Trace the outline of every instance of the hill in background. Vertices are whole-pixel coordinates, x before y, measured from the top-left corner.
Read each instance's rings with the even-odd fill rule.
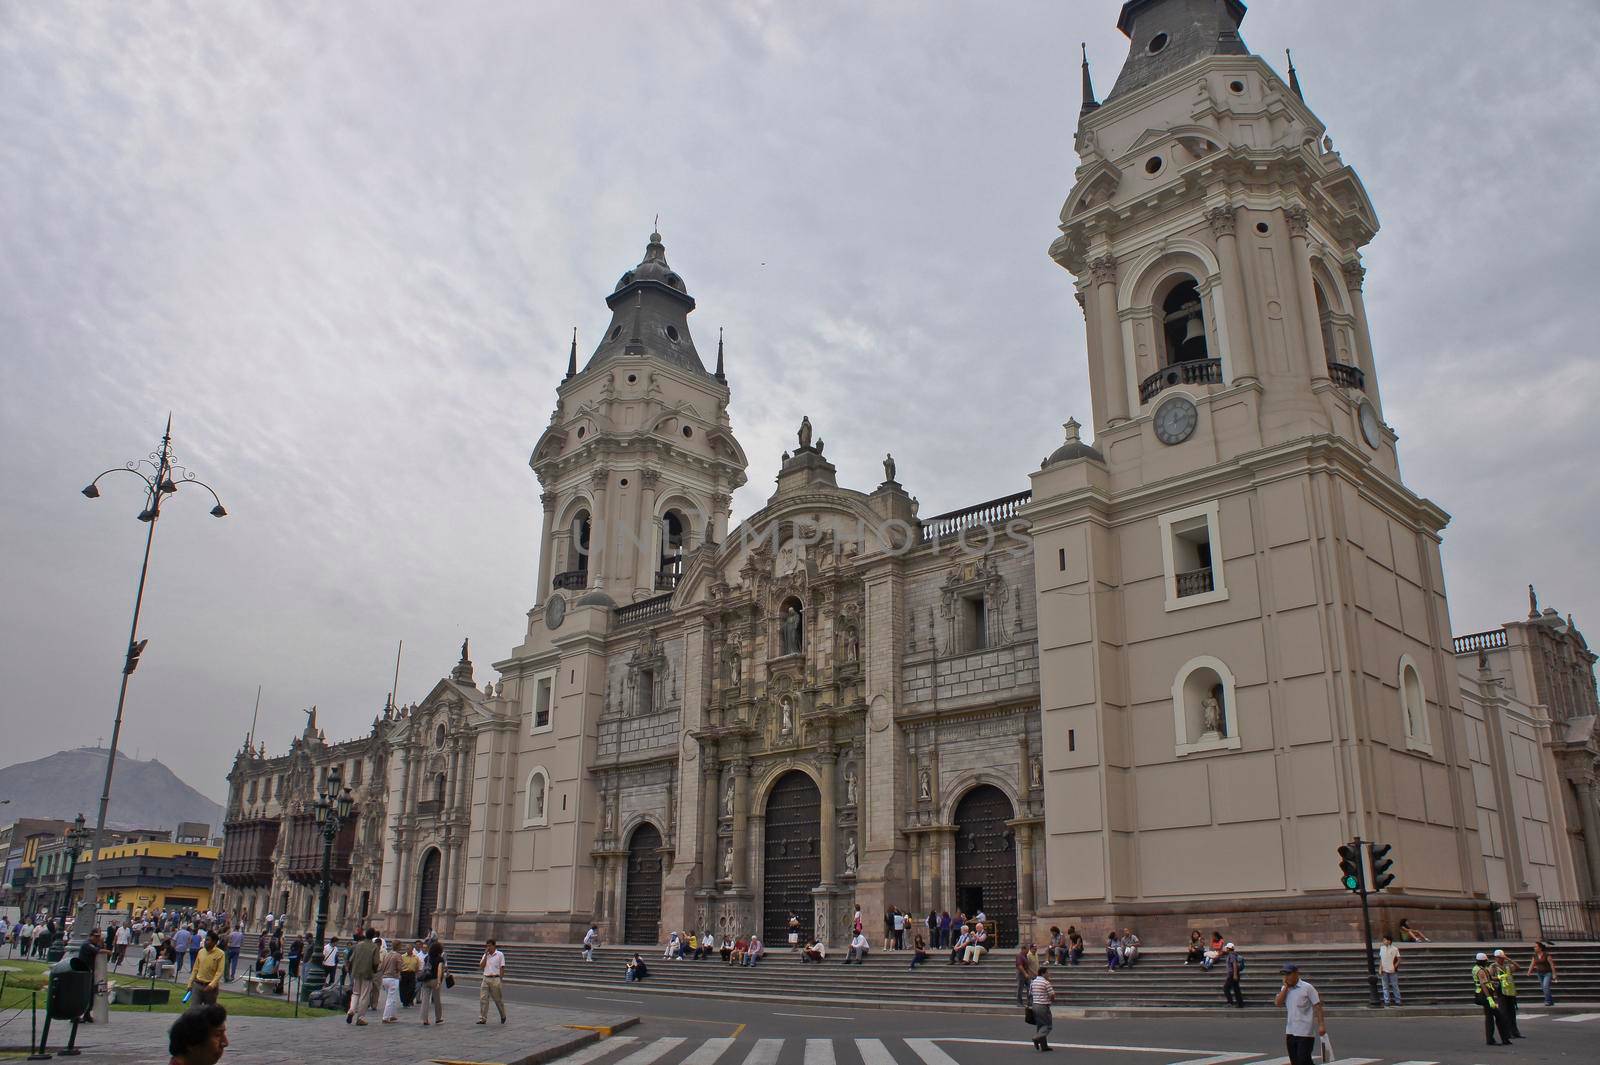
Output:
[[[85,747],[56,753],[37,760],[0,768],[0,799],[10,799],[9,804],[0,807],[0,820],[7,822],[26,817],[71,819],[81,812],[90,826],[95,823],[108,752],[104,747]],[[115,768],[108,814],[108,825],[124,828],[175,830],[180,821],[193,821],[208,824],[213,837],[221,834],[223,807],[184,782],[159,760],[141,761],[119,752]]]

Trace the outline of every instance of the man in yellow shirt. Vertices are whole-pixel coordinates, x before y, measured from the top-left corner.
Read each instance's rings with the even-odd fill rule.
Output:
[[[200,952],[191,970],[191,979],[188,986],[194,993],[195,1005],[215,1005],[217,1001],[226,966],[226,954],[219,946],[215,933],[207,933],[204,947]]]

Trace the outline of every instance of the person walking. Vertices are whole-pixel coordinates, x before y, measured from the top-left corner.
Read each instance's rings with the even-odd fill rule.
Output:
[[[367,1025],[364,1015],[373,984],[377,963],[375,940],[362,931],[357,942],[350,955],[349,967],[353,986],[346,1018],[347,1024]]]
[[[593,962],[593,953],[600,940],[597,925],[591,924],[582,941],[582,952],[583,960],[587,962]]]
[[[1029,990],[1039,968],[1037,955],[1032,942],[1024,942],[1020,945],[1015,961],[1017,984],[1017,1005],[1027,1007]]]
[[[424,945],[419,940],[403,951],[399,988],[400,999],[402,1008],[411,1008],[416,1000],[417,992],[417,980],[425,950]]]
[[[181,972],[185,956],[189,954],[192,939],[192,935],[187,927],[180,927],[172,938],[173,946],[175,953],[175,977]],[[193,967],[191,960],[191,972]]]
[[[244,935],[242,928],[235,927],[228,933],[226,955],[227,962],[225,980],[230,982],[236,979],[239,959],[241,954]]]
[[[1557,980],[1555,964],[1549,950],[1548,944],[1539,940],[1535,945],[1533,958],[1527,970],[1527,975],[1537,978],[1540,982],[1545,1006],[1554,1006],[1552,985]]]
[[[1052,1006],[1055,996],[1055,990],[1048,976],[1049,967],[1041,964],[1036,975],[1029,985],[1029,996],[1032,1021],[1037,1032],[1032,1042],[1040,1052],[1049,1052],[1053,1049],[1048,1045],[1048,1037],[1053,1027]]]
[[[499,1013],[501,1024],[506,1023],[507,1017],[503,999],[502,979],[505,965],[505,956],[497,947],[496,940],[488,939],[480,963],[481,978],[480,985],[480,1016],[477,1023],[481,1025],[487,1023],[489,1001],[492,999]]]
[[[1517,1006],[1517,990],[1515,982],[1515,968],[1504,950],[1498,948],[1493,954],[1494,974],[1500,990],[1501,1007],[1510,1036],[1514,1039],[1524,1038],[1518,1025]]]
[[[201,932],[197,924],[191,930],[191,934],[189,950],[189,961],[191,973],[194,968],[201,950],[205,945],[206,934]]]
[[[1274,1003],[1286,1010],[1286,1048],[1290,1065],[1313,1065],[1313,1054],[1318,1038],[1326,1035],[1325,1014],[1318,992],[1309,982],[1302,979],[1294,962],[1282,966],[1283,983]]]
[[[216,1005],[226,969],[226,956],[218,944],[215,934],[208,933],[205,938],[204,945],[191,966],[191,978],[188,986],[194,992],[196,1003],[200,1005]]]
[[[400,950],[385,950],[377,966],[376,975],[384,996],[384,1002],[381,1019],[383,1023],[396,1023],[399,1006],[399,989],[402,958]]]
[[[1498,1029],[1501,1045],[1511,1045],[1506,1022],[1498,1001],[1498,987],[1492,971],[1489,956],[1483,952],[1477,952],[1471,974],[1474,991],[1474,1001],[1483,1009],[1486,1041],[1487,1045],[1496,1045],[1495,1034]]]
[[[1401,963],[1401,950],[1394,943],[1392,935],[1384,934],[1379,952],[1379,975],[1383,1006],[1401,1007],[1401,997],[1397,973]]]
[[[429,1025],[429,1013],[431,1008],[435,1024],[442,1024],[442,997],[448,972],[442,946],[437,938],[429,943],[427,954],[421,965],[420,976],[422,1025]]]
[[[1223,992],[1226,1003],[1242,1009],[1245,1005],[1242,993],[1242,976],[1244,961],[1232,942],[1227,942],[1224,948],[1225,977],[1223,984]]]
[[[338,984],[339,953],[338,936],[333,936],[328,938],[324,945],[321,958],[321,963],[325,973],[325,981],[329,986]]]

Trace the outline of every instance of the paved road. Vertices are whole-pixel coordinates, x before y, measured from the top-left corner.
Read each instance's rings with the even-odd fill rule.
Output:
[[[641,1017],[639,1026],[561,1060],[561,1065],[982,1065],[1035,1058],[1031,1028],[1016,1020],[936,1011],[856,1010],[830,1006],[754,1004],[675,996],[629,995],[621,981],[615,993],[508,986],[505,993],[512,1002],[627,1012]],[[1595,1062],[1595,1042],[1600,1036],[1600,1014],[1542,1015],[1530,1005],[1523,1015],[1525,1039],[1510,1048],[1484,1046],[1480,1017],[1336,1017],[1329,1024],[1339,1065],[1485,1065],[1496,1062],[1571,1064]],[[1285,1065],[1281,1019],[1274,1013],[1234,1014],[1219,1008],[1215,1017],[1166,1017],[1157,1012],[1138,1017],[1097,1020],[1058,1019],[1053,1040],[1075,1065]]]

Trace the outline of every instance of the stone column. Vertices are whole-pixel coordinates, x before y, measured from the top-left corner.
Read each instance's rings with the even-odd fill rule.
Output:
[[[554,560],[553,514],[558,494],[544,490],[540,496],[543,511],[541,543],[535,605],[542,604],[549,594]]]
[[[664,543],[661,524],[654,514],[660,479],[658,470],[646,468],[640,472],[641,487],[639,521],[640,540],[636,583],[644,598],[656,594],[655,578],[660,565],[660,548]]]
[[[1214,208],[1205,215],[1217,244],[1226,299],[1229,355],[1234,378],[1226,383],[1255,379],[1257,373],[1248,313],[1244,277],[1239,258],[1236,236],[1236,209],[1231,204]]]
[[[836,795],[837,748],[830,740],[819,744],[818,751],[820,785],[820,886],[833,887],[836,881],[837,830]]]
[[[716,742],[702,743],[703,784],[701,860],[701,890],[709,890],[715,887],[719,872],[718,864],[720,859],[718,842],[720,777]]]
[[[1590,775],[1574,781],[1577,791],[1581,827],[1584,839],[1584,850],[1589,873],[1591,899],[1600,899],[1600,810],[1596,804],[1600,801],[1594,776]]]
[[[609,543],[616,538],[607,502],[607,490],[610,478],[610,470],[602,468],[594,471],[591,475],[594,511],[591,518],[591,528],[588,571],[590,588],[602,588],[604,583],[601,569],[609,555]],[[569,568],[575,568],[575,562],[569,564]]]
[[[934,838],[937,849],[937,868],[940,881],[941,909],[948,908],[952,910],[956,909],[954,857],[955,831],[953,826],[936,828]]]
[[[1106,426],[1114,426],[1129,419],[1129,408],[1127,379],[1116,293],[1116,259],[1111,256],[1104,256],[1089,263],[1095,288],[1096,312],[1100,340],[1101,370]]]
[[[446,835],[441,841],[440,851],[439,878],[435,918],[436,920],[439,911],[448,909],[449,891],[451,886],[450,838]]]
[[[1293,264],[1301,324],[1308,368],[1313,382],[1328,380],[1327,357],[1324,349],[1317,308],[1308,241],[1309,213],[1303,206],[1295,205],[1286,209],[1284,215],[1290,232]]]
[[[735,793],[733,831],[733,884],[736,890],[747,890],[750,881],[748,859],[748,825],[750,801],[750,762],[742,758],[732,766]]]
[[[1381,415],[1382,409],[1379,387],[1371,341],[1370,329],[1365,308],[1363,289],[1365,270],[1359,262],[1346,262],[1341,267],[1349,294],[1352,312],[1356,322],[1356,349],[1361,368],[1365,376],[1365,391]]]
[[[1018,858],[1019,909],[1022,914],[1030,916],[1035,912],[1033,830],[1030,824],[1020,824],[1015,827],[1016,843]]]
[[[731,508],[731,496],[723,493],[716,493],[711,498],[712,512],[710,518],[710,525],[706,534],[708,540],[719,543],[725,540]]]

